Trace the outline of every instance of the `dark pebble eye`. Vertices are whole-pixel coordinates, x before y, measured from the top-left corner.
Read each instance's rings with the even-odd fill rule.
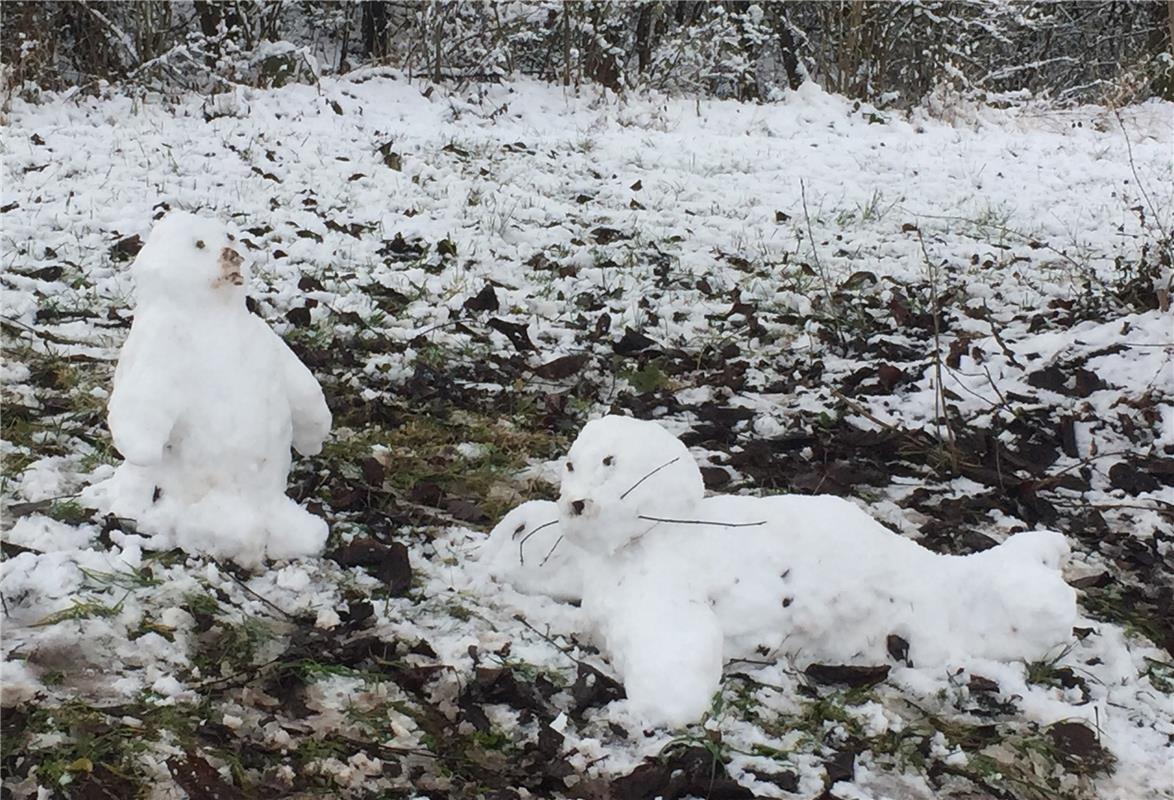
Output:
[[[196,240],[195,244],[198,249],[205,249],[205,242],[202,240]]]
[[[613,465],[614,461],[614,457],[609,455],[603,459],[603,463],[605,466],[609,466]]]
[[[573,463],[568,461],[565,466],[568,472],[573,472],[574,470]]]
[[[235,241],[235,237],[233,234],[229,233],[228,235],[227,233],[227,239],[230,241]]]

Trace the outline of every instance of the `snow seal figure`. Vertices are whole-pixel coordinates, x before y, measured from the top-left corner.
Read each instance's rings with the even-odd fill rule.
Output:
[[[130,269],[135,281],[135,313],[130,333],[121,351],[108,404],[108,421],[115,446],[125,459],[110,479],[89,488],[84,497],[101,510],[135,520],[153,548],[181,547],[184,551],[231,559],[245,568],[260,568],[266,557],[279,560],[319,554],[327,536],[327,525],[285,496],[292,445],[303,455],[318,454],[331,426],[331,415],[317,380],[273,330],[246,309],[246,266],[227,227],[217,220],[174,211],[156,225]]]
[[[897,660],[919,667],[936,667],[979,660],[1034,660],[1058,651],[1070,639],[1076,616],[1075,594],[1058,571],[1069,549],[1062,534],[1044,531],[1017,534],[1001,545],[973,556],[939,555],[890,530],[849,501],[835,496],[704,497],[696,464],[682,443],[655,423],[609,417],[585,425],[568,454],[559,501],[559,526],[568,543],[595,554],[584,574],[582,607],[623,682],[634,709],[652,724],[682,725],[700,718],[719,689],[722,663],[731,658],[787,657],[799,665],[818,663],[870,665]]]

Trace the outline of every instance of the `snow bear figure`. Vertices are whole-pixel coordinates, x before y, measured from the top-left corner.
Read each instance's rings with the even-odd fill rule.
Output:
[[[658,525],[658,519],[674,519],[689,513],[704,496],[704,484],[697,464],[683,443],[657,423],[610,415],[586,423],[564,460],[558,505],[561,531],[574,544],[594,554],[610,555]]]
[[[582,574],[589,556],[573,544],[566,542],[559,525],[558,507],[554,502],[538,500],[523,503],[509,512],[494,528],[478,553],[478,559],[491,577],[500,582],[511,584],[521,593],[546,595],[562,601],[580,601],[582,596]]]
[[[220,221],[174,211],[156,225],[130,269],[136,283],[134,322],[119,357],[108,407],[108,421],[115,446],[125,459],[110,480],[89,488],[85,497],[101,510],[137,520],[141,532],[153,535],[149,547],[180,547],[189,552],[230,559],[247,568],[260,568],[265,558],[284,559],[319,554],[327,536],[327,525],[285,496],[292,445],[303,455],[318,454],[332,424],[319,383],[283,341],[245,307],[247,271],[229,230]]]

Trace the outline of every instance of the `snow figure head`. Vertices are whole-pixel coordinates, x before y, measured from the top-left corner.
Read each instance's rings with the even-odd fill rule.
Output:
[[[504,564],[516,566],[537,565],[542,562],[559,537],[557,505],[553,502],[536,500],[524,502],[509,512],[493,529],[487,542],[483,557],[490,555]]]
[[[161,297],[182,301],[186,305],[210,302],[219,305],[243,305],[248,274],[243,259],[236,247],[235,238],[226,226],[218,220],[197,216],[187,212],[173,211],[161,220],[152,230],[131,268],[136,282],[136,297],[140,304]]]
[[[616,416],[607,416],[585,424],[565,458],[558,505],[561,529],[567,540],[588,551],[603,555],[613,553],[657,524],[655,518],[672,519],[688,516],[704,495],[703,480],[695,461],[683,443],[657,423]]]
[[[479,559],[494,579],[510,584],[523,593],[549,595],[557,599],[580,600],[582,592],[582,553],[575,546],[564,540],[558,522],[558,510],[555,502],[536,500],[523,503],[509,512],[494,528],[479,554]]]

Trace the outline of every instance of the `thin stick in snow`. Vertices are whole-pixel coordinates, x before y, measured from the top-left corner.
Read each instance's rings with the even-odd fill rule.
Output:
[[[524,546],[529,539],[538,532],[552,525],[557,524],[558,520],[557,519],[538,526],[523,537],[519,543],[519,561],[521,565],[524,565]]]

